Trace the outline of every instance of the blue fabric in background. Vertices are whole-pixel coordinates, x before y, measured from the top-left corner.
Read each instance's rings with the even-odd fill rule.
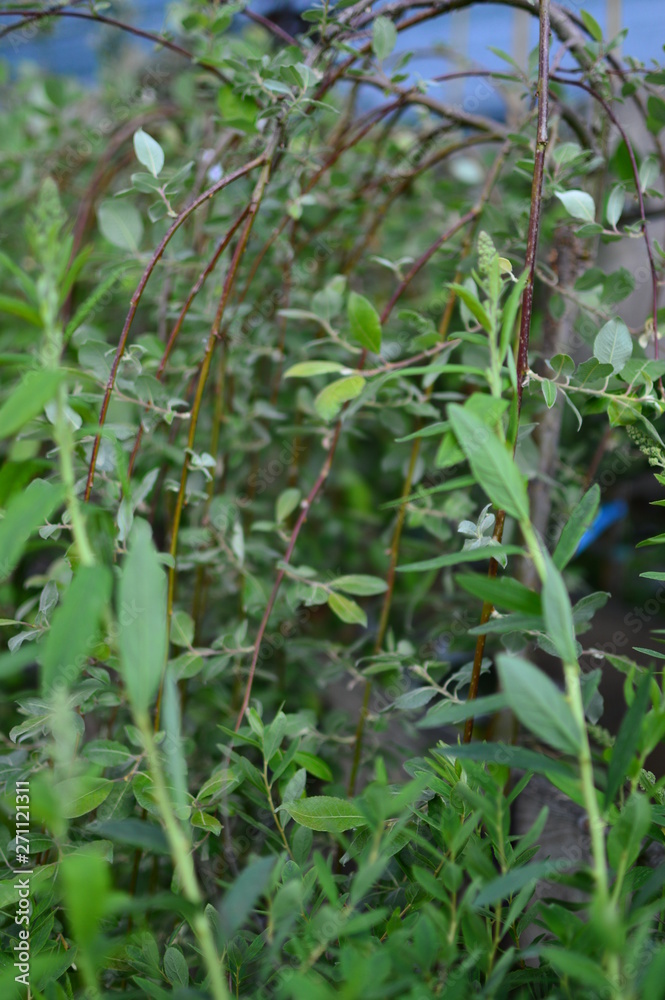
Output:
[[[625,499],[615,499],[601,506],[595,519],[581,539],[575,555],[578,556],[591,546],[606,530],[627,516],[629,508]]]
[[[488,50],[491,45],[512,54],[514,39],[513,12],[504,6],[485,3],[426,22],[400,34],[397,52],[413,51],[417,54],[409,67],[412,73],[427,79],[453,68],[443,59],[432,52],[432,47],[439,43],[450,44],[464,42],[470,59],[492,69],[505,68],[505,62]],[[0,58],[8,60],[14,67],[24,60],[30,60],[53,72],[71,75],[93,82],[97,71],[97,49],[116,28],[63,17],[46,33],[41,32],[32,39],[9,35],[0,41]],[[664,38],[660,30],[654,31],[654,12],[663,0],[624,0],[622,7],[623,24],[629,32],[623,49],[637,59],[648,61],[662,56]],[[168,0],[121,0],[105,8],[103,14],[126,20],[144,29],[159,32],[164,25],[169,5]],[[563,4],[578,14],[583,6],[605,29],[607,0],[586,0],[582,3],[569,0]],[[278,0],[252,0],[251,9],[264,14],[281,6]],[[124,42],[150,52],[151,44],[124,34]],[[457,93],[463,97],[473,94],[473,82],[458,83]],[[529,41],[532,48],[537,44],[538,22],[534,16],[531,24]],[[295,0],[292,5],[304,9],[311,5],[305,0]]]

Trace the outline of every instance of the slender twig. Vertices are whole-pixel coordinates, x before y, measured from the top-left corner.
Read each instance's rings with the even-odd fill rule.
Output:
[[[210,260],[191,289],[184,303],[166,344],[163,354],[155,374],[156,380],[161,381],[169,358],[182,326],[194,299],[213,270],[220,256],[228,246],[235,233],[246,217],[249,210],[248,204],[219,243]],[[140,423],[128,466],[128,474],[131,475],[141,442],[143,434],[143,425]]]
[[[220,337],[221,326],[227,304],[235,282],[239,265],[247,245],[248,240],[270,176],[272,162],[279,140],[279,130],[275,129],[263,156],[263,169],[255,187],[249,207],[244,227],[231,261],[216,314],[209,334],[196,388],[189,429],[187,452],[182,468],[181,477],[172,524],[170,553],[173,561],[169,569],[168,580],[167,619],[170,627],[175,591],[176,569],[176,560],[180,522],[185,501],[185,495],[189,469],[189,451],[194,447],[196,431],[203,395],[209,372],[215,345]],[[155,729],[158,728],[160,712],[162,687],[160,686],[155,713]]]
[[[214,74],[221,82],[228,82],[227,78],[215,65],[204,60],[199,60],[191,51],[161,35],[134,26],[120,20],[97,13],[48,8],[44,10],[32,9],[8,10],[0,11],[0,17],[23,15],[24,20],[9,25],[0,31],[0,39],[13,32],[17,31],[36,20],[52,17],[71,18],[102,23],[155,43],[157,45],[174,52]]]
[[[106,387],[99,420],[99,431],[95,438],[90,461],[84,497],[85,501],[89,499],[94,479],[95,469],[101,438],[101,429],[104,424],[119,365],[122,358],[131,326],[143,293],[150,277],[175,233],[191,214],[225,187],[265,163],[265,153],[223,178],[194,200],[176,219],[160,242],[153,254],[141,278],[130,303],[130,307],[120,337]]]

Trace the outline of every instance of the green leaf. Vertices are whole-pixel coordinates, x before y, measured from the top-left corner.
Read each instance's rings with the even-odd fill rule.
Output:
[[[502,364],[510,347],[512,340],[515,323],[522,300],[523,293],[528,277],[528,272],[526,268],[513,287],[503,308],[502,323],[499,350],[499,360]]]
[[[557,192],[556,196],[562,203],[568,214],[575,218],[589,222],[595,222],[595,202],[591,195],[581,190],[576,189],[564,192]]]
[[[393,52],[397,39],[397,30],[392,20],[384,16],[380,16],[375,18],[373,25],[372,38],[372,49],[379,62],[385,59]]]
[[[478,548],[462,550],[426,560],[397,567],[397,572],[403,572],[422,571],[442,568],[468,562],[472,562],[492,558],[500,559],[509,555],[524,555],[523,551],[519,546],[509,545],[487,545]]]
[[[65,780],[58,783],[54,790],[60,804],[61,814],[66,818],[76,818],[84,815],[94,810],[108,797],[114,784],[111,780],[91,775],[83,775]]]
[[[284,374],[284,378],[297,378],[312,377],[323,374],[334,373],[339,373],[345,370],[344,366],[338,363],[323,361],[312,361],[308,362],[301,362],[290,367]]]
[[[309,829],[325,832],[339,833],[367,825],[367,821],[362,813],[354,803],[343,799],[325,796],[315,796],[285,804],[283,808],[297,823]]]
[[[455,725],[465,721],[470,718],[493,714],[505,708],[508,704],[505,694],[490,695],[461,703],[448,700],[442,700],[428,710],[426,716],[417,723],[417,728],[437,728],[449,725]]]
[[[432,755],[435,759],[440,756],[445,759],[481,761],[541,774],[569,779],[574,774],[566,763],[553,757],[524,748],[502,743],[473,743],[448,747],[439,745]]]
[[[600,488],[598,484],[594,484],[582,497],[574,509],[562,531],[552,557],[554,564],[558,570],[563,570],[574,556],[582,538],[593,522],[596,516],[600,501]]]
[[[557,386],[553,381],[547,380],[543,380],[541,383],[541,388],[544,399],[548,408],[550,408],[555,404],[557,397]]]
[[[499,653],[497,657],[497,665],[503,691],[512,710],[524,726],[553,748],[576,755],[581,746],[581,736],[568,702],[553,682],[540,670],[522,658]]]
[[[484,601],[492,604],[497,607],[530,615],[539,615],[541,611],[541,603],[539,595],[518,581],[508,577],[492,578],[475,574],[460,574],[455,577],[456,583],[468,592]]]
[[[140,245],[143,233],[143,222],[137,209],[129,202],[109,199],[99,205],[97,212],[100,230],[103,236],[110,242],[121,249],[137,252]]]
[[[622,215],[626,196],[623,185],[616,185],[613,189],[608,199],[606,211],[606,217],[608,224],[615,229]]]
[[[648,834],[652,820],[652,813],[647,796],[638,791],[633,791],[619,815],[617,822],[612,826],[607,839],[608,862],[616,871],[623,862],[628,870],[635,862],[640,852],[644,837]]]
[[[278,524],[285,521],[293,512],[297,507],[301,498],[301,491],[296,488],[290,488],[283,491],[279,496],[276,502],[275,514],[275,518]]]
[[[351,291],[348,302],[348,315],[353,336],[362,346],[374,353],[379,353],[382,339],[382,330],[379,316],[372,304],[367,298]]]
[[[100,565],[79,567],[60,605],[55,611],[49,632],[41,650],[42,678],[42,691],[47,692],[55,685],[72,686],[77,679],[91,652],[98,633],[99,624],[110,600],[112,587],[112,577],[108,568]]]
[[[20,318],[40,328],[42,327],[42,319],[39,310],[30,305],[23,300],[13,296],[2,294],[0,297],[0,312]]]
[[[77,851],[66,855],[60,861],[58,875],[62,885],[64,900],[67,910],[69,928],[79,948],[86,952],[97,938],[101,921],[107,914],[111,893],[111,868],[107,861],[100,856]],[[94,969],[94,963],[89,955],[87,960]]]
[[[557,354],[547,361],[548,366],[554,371],[554,378],[569,377],[575,372],[575,364],[572,358],[566,354]]]
[[[43,479],[36,479],[23,491],[13,497],[6,509],[4,517],[0,522],[0,581],[5,580],[10,574],[22,556],[26,543],[31,535],[52,513],[62,502],[64,495],[64,488],[54,486]]]
[[[652,674],[650,670],[642,676],[632,703],[624,716],[613,747],[608,768],[604,802],[605,809],[609,808],[622,784],[626,781],[633,758],[640,745],[642,722],[649,702]]]
[[[633,342],[629,331],[625,323],[617,317],[609,321],[601,328],[594,341],[593,352],[598,361],[612,366],[614,372],[620,372],[632,354]]]
[[[161,718],[165,736],[162,746],[166,774],[170,796],[178,815],[188,815],[187,781],[187,766],[182,745],[180,713],[180,696],[174,676],[171,671],[167,671],[164,680]]]
[[[547,877],[561,872],[566,866],[571,867],[573,863],[556,861],[543,861],[530,863],[513,869],[483,885],[473,901],[473,908],[481,908],[495,904],[502,900],[513,896],[527,885],[532,884],[534,888],[540,880],[547,879]]]
[[[194,621],[189,613],[183,610],[176,610],[173,614],[171,622],[170,633],[170,640],[173,645],[180,647],[190,647],[193,643],[195,627]]]
[[[474,317],[488,334],[492,333],[493,328],[491,319],[484,307],[470,289],[463,285],[452,283],[448,286],[469,310]]]
[[[604,974],[600,965],[595,958],[591,958],[585,954],[577,953],[568,947],[564,948],[549,945],[540,945],[539,952],[552,966],[556,973],[562,978],[583,984],[597,991],[596,996],[611,996],[614,988]],[[569,994],[575,997],[576,991],[569,990]]]
[[[529,507],[525,481],[505,446],[477,415],[458,405],[452,403],[448,408],[448,415],[458,441],[470,463],[475,478],[495,506],[521,521],[528,519]]]
[[[0,439],[13,435],[32,419],[42,413],[45,406],[53,400],[65,373],[60,370],[43,369],[35,372],[29,372],[13,390],[0,408]]]
[[[614,373],[612,364],[602,363],[596,358],[592,357],[580,365],[577,371],[576,376],[581,387],[586,387],[605,380]]]
[[[311,774],[323,781],[330,782],[333,780],[333,775],[331,770],[327,763],[318,756],[305,751],[298,750],[294,757],[294,761]]]
[[[251,862],[232,883],[226,892],[219,908],[219,922],[222,941],[227,943],[242,926],[253,909],[256,902],[264,893],[268,886],[272,872],[277,862],[276,857],[262,857]]]
[[[125,766],[134,758],[131,749],[116,741],[100,739],[85,744],[81,751],[83,757],[93,763],[106,767]]]
[[[164,165],[164,153],[159,143],[141,128],[134,133],[133,140],[134,149],[138,159],[148,170],[153,177],[158,177]]]
[[[561,574],[548,554],[543,550],[543,556],[546,562],[547,570],[541,596],[547,634],[564,663],[573,664],[577,662],[577,647],[571,603]]]
[[[189,973],[188,966],[183,954],[178,948],[171,946],[166,949],[164,956],[164,973],[168,981],[175,987],[181,986],[186,988],[189,983]]]
[[[317,412],[324,420],[329,421],[335,418],[340,411],[344,403],[358,396],[364,388],[365,380],[360,376],[352,376],[334,382],[324,388],[315,398],[314,405]]]
[[[581,18],[587,30],[593,39],[598,42],[602,42],[603,38],[602,29],[596,20],[585,10],[581,10],[580,13]]]
[[[121,571],[118,599],[120,669],[131,705],[135,713],[140,716],[146,714],[158,690],[165,665],[167,650],[166,595],[166,577],[152,540],[150,527],[143,519],[136,519],[130,535],[129,549]]]
[[[339,577],[331,581],[329,585],[334,589],[343,591],[345,593],[360,596],[368,596],[382,593],[387,590],[387,585],[385,581],[377,577],[367,575],[358,574],[354,575],[348,575]]]
[[[256,120],[258,113],[258,106],[252,98],[242,96],[235,92],[231,86],[222,86],[218,92],[217,102],[225,127],[237,128],[249,133],[256,133]]]
[[[350,624],[359,624],[367,628],[367,618],[365,613],[361,607],[355,602],[337,593],[331,593],[328,597],[328,605],[333,612],[343,621]]]

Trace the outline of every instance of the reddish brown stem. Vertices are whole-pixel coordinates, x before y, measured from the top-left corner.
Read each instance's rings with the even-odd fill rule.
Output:
[[[223,178],[197,198],[183,211],[173,223],[154,252],[141,278],[131,301],[129,310],[121,334],[114,358],[106,388],[99,419],[100,432],[104,424],[119,365],[124,351],[131,326],[143,293],[150,277],[174,234],[192,213],[221,190],[239,178],[244,176],[265,162],[265,153]],[[89,467],[84,498],[85,502],[89,499],[94,479],[95,469],[102,434],[98,432],[94,442]]]
[[[23,15],[23,20],[10,25],[0,31],[0,39],[34,21],[51,17],[65,17],[102,23],[116,28],[138,37],[151,41],[160,46],[176,53],[214,74],[217,78],[224,82],[228,82],[227,77],[213,64],[197,58],[192,52],[160,35],[137,27],[117,19],[100,14],[77,11],[48,8],[44,10],[30,9],[8,10],[0,11],[0,17]]]
[[[171,332],[155,375],[156,379],[161,381],[167,363],[184,321],[193,301],[214,268],[220,256],[228,246],[238,228],[246,217],[249,211],[248,204],[218,245],[212,257],[193,286],[183,306],[176,322]],[[139,428],[129,462],[127,473],[131,476],[143,435],[143,428],[142,423]]]

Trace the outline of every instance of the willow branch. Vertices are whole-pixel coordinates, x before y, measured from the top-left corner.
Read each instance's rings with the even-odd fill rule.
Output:
[[[130,303],[130,307],[120,337],[107,383],[99,420],[99,431],[95,438],[89,466],[84,499],[88,500],[93,486],[96,463],[101,439],[101,430],[104,425],[117,373],[126,345],[130,329],[143,293],[150,277],[172,238],[183,223],[202,205],[234,181],[246,175],[265,162],[265,153],[223,178],[197,198],[178,216],[160,242],[153,254],[141,278]]]

